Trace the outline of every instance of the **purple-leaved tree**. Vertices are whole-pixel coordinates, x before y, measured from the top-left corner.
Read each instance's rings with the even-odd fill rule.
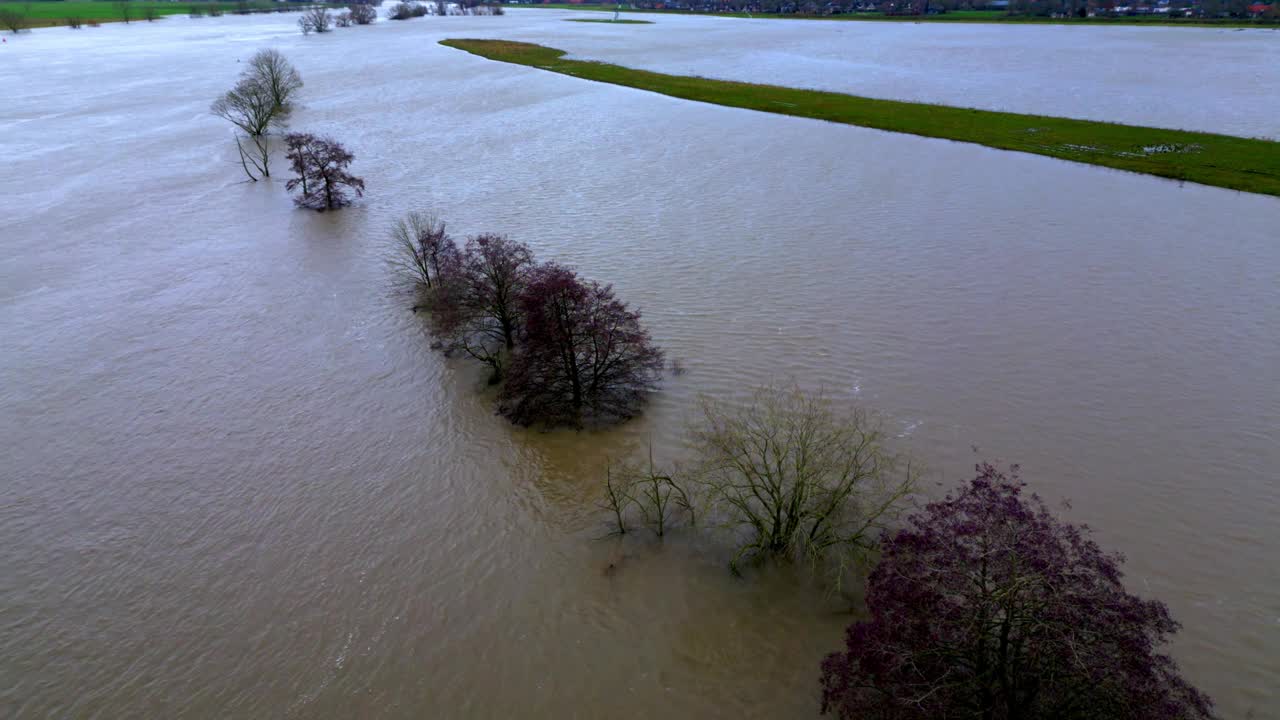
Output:
[[[663,356],[640,323],[640,314],[615,297],[611,287],[580,279],[573,270],[550,262],[538,268],[519,297],[519,305],[524,321],[523,345],[513,357],[499,405],[500,412],[517,424],[581,425],[584,419],[613,420],[629,418],[637,412],[647,393],[655,387],[663,367]]]
[[[353,155],[334,139],[306,133],[289,133],[285,138],[287,150],[286,155],[296,176],[287,182],[286,187],[289,191],[300,189],[302,194],[294,200],[299,206],[320,210],[333,209],[348,205],[350,201],[344,188],[352,189],[358,196],[363,195],[364,183],[363,179],[347,173],[347,166],[353,161]]]
[[[1008,475],[985,463],[974,480],[955,495],[931,504],[908,520],[907,527],[884,537],[882,558],[868,580],[867,601],[870,617],[847,630],[846,650],[827,657],[822,666],[823,711],[849,720],[942,720],[961,717],[988,720],[1185,720],[1213,718],[1211,700],[1186,682],[1162,647],[1179,627],[1164,604],[1130,595],[1121,584],[1120,556],[1103,552],[1086,529],[1056,519],[1036,495],[1025,496],[1015,466]]]
[[[463,353],[483,362],[491,368],[490,385],[502,381],[508,357],[517,344],[523,323],[519,299],[535,266],[532,251],[524,244],[496,234],[483,234],[469,238],[461,255],[446,235],[439,244],[430,239],[420,248],[429,273],[434,263],[436,276],[425,308],[431,311],[432,324],[446,351]]]

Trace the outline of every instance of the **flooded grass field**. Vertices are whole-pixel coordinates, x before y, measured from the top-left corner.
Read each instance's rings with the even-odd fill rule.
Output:
[[[425,18],[301,37],[292,15],[208,18],[25,33],[0,46],[2,164],[0,183],[0,715],[7,717],[808,717],[818,714],[818,661],[839,646],[848,608],[780,567],[731,578],[725,548],[678,531],[662,541],[610,539],[599,484],[608,461],[654,449],[661,458],[678,457],[699,395],[744,398],[756,384],[790,381],[881,412],[897,443],[927,464],[930,494],[964,481],[978,457],[1021,463],[1030,485],[1126,556],[1129,588],[1165,601],[1184,626],[1173,649],[1188,678],[1213,696],[1225,718],[1266,717],[1280,702],[1280,299],[1280,200],[975,146],[709,105],[488,61],[437,44],[450,36],[530,41],[633,67],[888,97],[1266,137],[1280,137],[1280,32],[1203,29],[749,22],[657,16],[644,28],[562,22],[571,13],[515,10],[502,17]],[[500,231],[617,288],[687,372],[667,379],[642,418],[603,433],[519,431],[494,414],[482,371],[440,356],[386,264],[389,226],[408,209],[434,210],[460,235]],[[207,109],[259,47],[281,49],[306,80],[292,127],[341,137],[368,189],[354,207],[323,215],[294,209],[282,181],[244,183],[230,129]]]

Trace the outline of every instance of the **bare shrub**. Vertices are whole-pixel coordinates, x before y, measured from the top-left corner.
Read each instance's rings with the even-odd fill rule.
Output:
[[[201,18],[205,16],[205,11],[198,5],[192,5],[189,9],[189,18]]]
[[[361,25],[369,25],[376,21],[376,11],[372,5],[366,4],[354,4],[349,6],[349,17],[354,24]]]
[[[65,22],[68,28],[73,29],[79,29],[82,27],[83,21],[80,17],[68,17]]]
[[[210,17],[218,17],[223,16],[224,12],[222,8],[219,4],[215,3],[211,3],[208,7],[207,12]]]
[[[112,6],[115,11],[117,16],[121,18],[124,23],[129,24],[133,16],[134,9],[130,0],[118,0],[117,2],[113,2]]]
[[[796,389],[765,388],[757,392],[747,406],[737,407],[704,398],[702,418],[691,431],[699,461],[698,475],[712,509],[731,527],[746,533],[730,567],[736,574],[741,559],[804,558],[816,563],[834,559],[837,584],[848,562],[874,546],[875,540],[902,502],[913,490],[917,475],[906,460],[885,448],[885,435],[877,421],[865,411],[836,412],[824,397],[807,395]]]
[[[412,17],[423,17],[429,14],[429,9],[424,5],[416,3],[411,3],[412,9]]]
[[[324,7],[315,7],[305,11],[303,15],[298,21],[299,26],[304,35],[310,32],[322,33],[331,31],[332,25],[332,17]]]
[[[406,20],[414,17],[414,6],[409,3],[403,2],[399,2],[389,8],[387,14],[387,18],[391,20]]]
[[[158,9],[152,4],[143,4],[141,8],[141,15],[147,22],[154,22],[159,16]]]
[[[343,28],[349,27],[353,24],[352,21],[350,12],[346,11],[335,14],[334,23],[336,27]]]

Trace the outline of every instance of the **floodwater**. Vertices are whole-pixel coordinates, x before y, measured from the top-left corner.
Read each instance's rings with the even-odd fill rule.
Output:
[[[740,398],[754,385],[789,380],[879,410],[900,444],[928,464],[930,492],[961,482],[978,456],[1020,462],[1030,484],[1127,556],[1130,587],[1166,601],[1185,626],[1173,649],[1190,679],[1215,696],[1225,718],[1272,717],[1280,695],[1280,200],[971,146],[693,103],[484,60],[436,45],[441,37],[512,37],[653,67],[993,107],[1277,136],[1280,32],[853,24],[658,18],[652,26],[566,24],[560,12],[526,11],[495,18],[427,18],[301,37],[288,15],[33,31],[0,46],[0,717],[389,717],[806,717],[816,714],[818,661],[839,645],[849,614],[782,568],[732,580],[723,547],[678,533],[664,541],[607,539],[598,483],[607,460],[644,451],[674,458],[699,393]],[[689,372],[668,380],[643,418],[608,433],[522,432],[494,416],[477,369],[439,357],[384,265],[387,227],[412,208],[436,210],[457,233],[504,232],[615,287],[642,310],[656,338]],[[369,195],[338,214],[294,210],[281,182],[242,183],[229,128],[206,110],[256,48],[281,48],[307,80],[294,128],[335,134],[353,150]],[[860,64],[889,78],[832,78],[830,69]]]

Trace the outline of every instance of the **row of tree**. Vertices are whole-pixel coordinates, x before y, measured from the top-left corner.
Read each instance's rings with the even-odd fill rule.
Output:
[[[279,51],[264,48],[250,58],[235,86],[212,104],[211,111],[234,125],[244,135],[235,137],[241,167],[251,181],[270,177],[270,163],[272,155],[271,130],[284,129],[297,106],[297,96],[303,86],[301,74]],[[350,202],[350,191],[362,196],[364,189],[364,180],[347,172],[354,156],[334,139],[307,133],[290,133],[284,136],[286,156],[295,175],[286,185],[288,190],[301,190],[295,201],[299,206],[320,210],[340,208]]]
[[[456,0],[452,2],[445,0],[429,0],[425,3],[411,2],[398,2],[388,10],[387,18],[394,20],[402,20],[429,15],[445,16],[450,15],[504,15],[503,6],[499,3],[480,2],[479,0]]]
[[[325,6],[315,6],[305,11],[298,21],[299,28],[304,35],[314,32],[319,33],[329,32],[334,26],[341,27],[350,27],[354,25],[370,25],[376,21],[377,15],[373,5],[362,3],[350,5],[344,10],[332,16]]]
[[[1027,496],[1014,468],[1007,474],[987,464],[956,494],[925,506],[897,529],[891,527],[917,484],[911,463],[888,449],[881,425],[864,412],[839,413],[829,402],[792,390],[764,390],[743,406],[705,400],[701,419],[690,430],[694,453],[690,465],[660,470],[652,461],[607,472],[604,496],[619,533],[643,524],[663,538],[675,524],[723,530],[738,544],[730,568],[772,559],[805,560],[841,576],[861,560],[879,559],[866,584],[868,618],[848,628],[844,649],[825,658],[821,671],[823,711],[848,719],[915,720],[970,717],[997,720],[1203,720],[1214,717],[1210,700],[1184,680],[1163,647],[1178,628],[1164,604],[1132,595],[1123,588],[1120,556],[1104,553],[1084,529],[1061,521],[1035,495]],[[515,423],[576,426],[625,419],[637,413],[662,376],[663,357],[634,311],[603,286],[558,263],[537,261],[530,247],[501,235],[477,234],[459,246],[439,219],[411,212],[392,228],[402,267],[412,278],[441,349],[483,362],[498,390],[498,411]],[[256,143],[293,113],[302,77],[277,51],[264,50],[252,57],[238,83],[214,108]],[[345,172],[352,155],[330,139],[294,132],[284,136],[302,206],[326,208],[345,204],[344,188],[363,192],[363,182]],[[251,162],[266,177],[269,152]]]
[[[615,296],[613,287],[580,277],[574,269],[558,263],[537,261],[529,246],[501,235],[485,234],[469,237],[460,248],[443,223],[429,214],[414,212],[397,222],[392,232],[402,266],[413,280],[422,299],[414,310],[425,310],[439,345],[446,353],[471,357],[488,367],[490,384],[500,385],[498,411],[516,424],[578,427],[618,421],[635,415],[660,379],[664,365],[663,355],[640,322],[641,315]]]
[[[616,531],[624,534],[641,523],[661,538],[682,523],[694,528],[724,530],[739,546],[729,565],[737,574],[743,561],[806,560],[833,573],[836,582],[846,570],[876,559],[865,588],[866,618],[847,629],[844,649],[827,657],[821,664],[822,712],[848,720],[936,720],[941,718],[1005,720],[1206,720],[1215,717],[1210,699],[1185,680],[1164,648],[1179,628],[1162,602],[1137,597],[1123,588],[1120,556],[1104,552],[1086,529],[1057,519],[1037,495],[1027,495],[1016,466],[1006,472],[984,462],[971,482],[899,522],[901,510],[916,487],[916,475],[904,457],[889,451],[881,425],[865,411],[838,412],[828,401],[793,390],[769,388],[740,405],[704,399],[702,417],[688,428],[692,461],[686,466],[662,470],[653,461],[610,469],[604,481],[604,502]]]

